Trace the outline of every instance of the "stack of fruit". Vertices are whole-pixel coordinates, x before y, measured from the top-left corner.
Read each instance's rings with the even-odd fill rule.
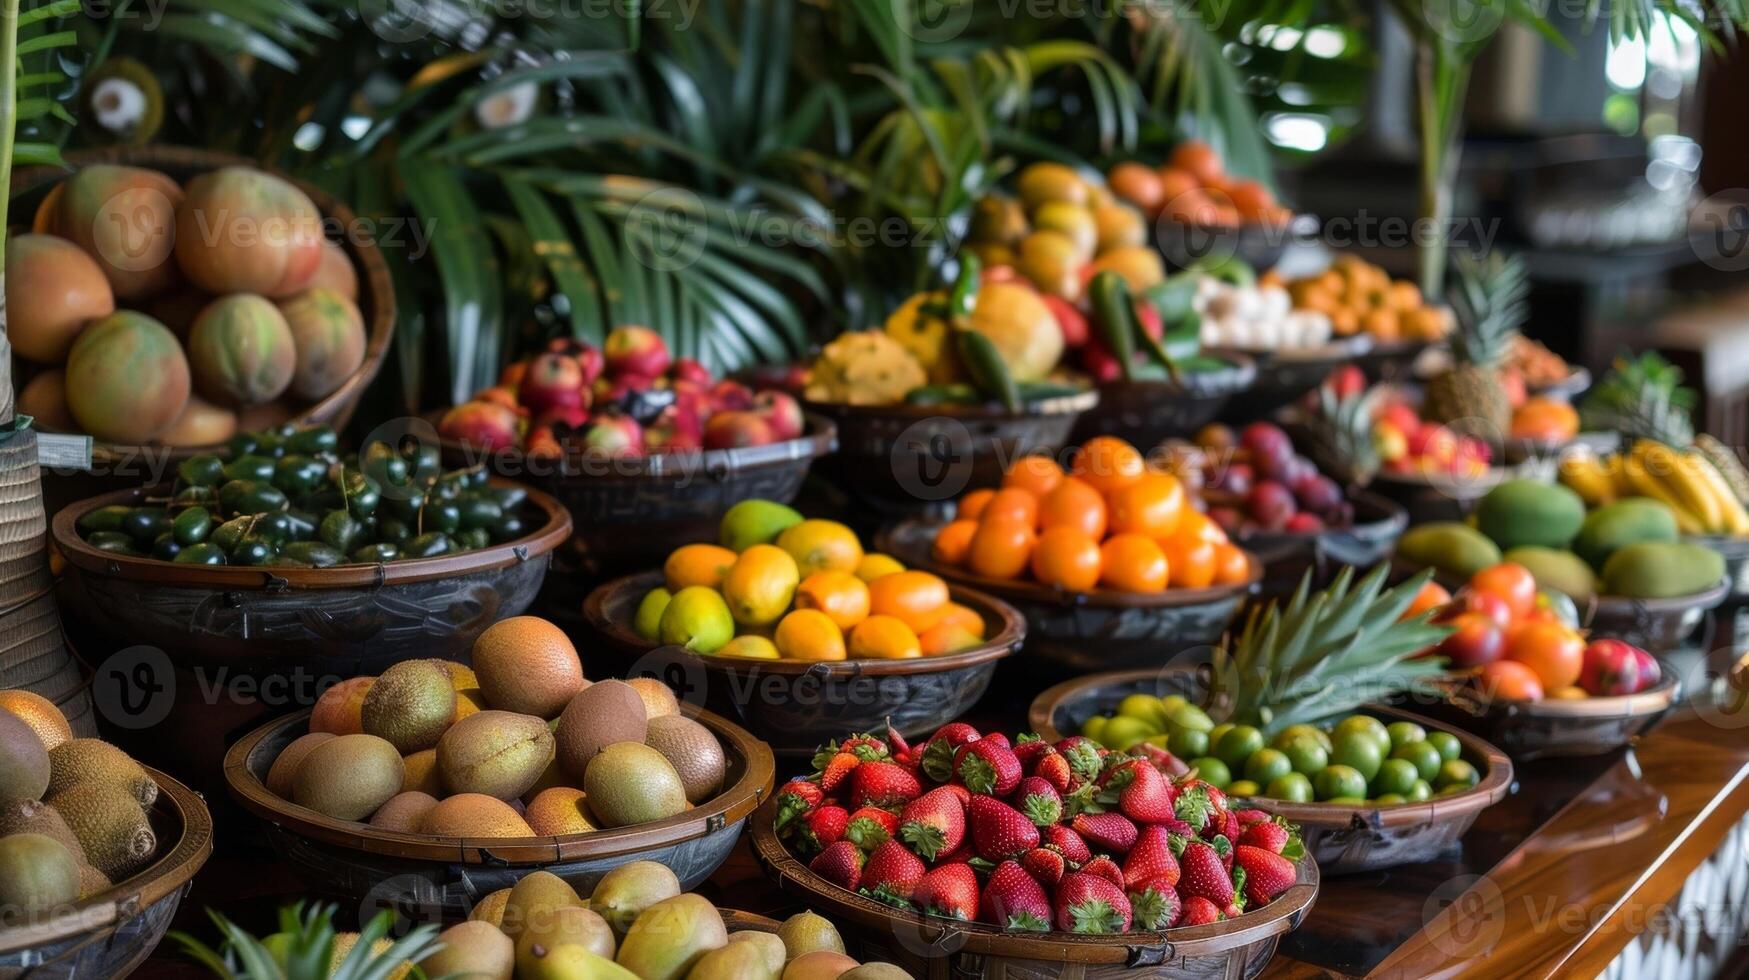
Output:
[[[1277,201],[1269,189],[1258,181],[1234,177],[1225,172],[1225,163],[1209,144],[1195,139],[1178,143],[1164,164],[1156,168],[1137,161],[1117,164],[1106,175],[1114,194],[1137,207],[1151,218],[1163,216],[1180,223],[1204,226],[1234,227],[1245,224],[1283,226],[1293,218],[1293,212]]]
[[[1587,512],[1583,498],[1566,486],[1516,478],[1501,483],[1478,500],[1471,523],[1435,522],[1412,527],[1399,542],[1397,554],[1411,563],[1432,567],[1461,581],[1503,560],[1528,570],[1539,585],[1583,603],[1598,595],[1648,599],[1690,595],[1710,589],[1724,577],[1724,560],[1712,549],[1679,540],[1680,523],[1676,512],[1662,500],[1641,496],[1622,497]]]
[[[519,447],[532,456],[557,459],[573,440],[585,453],[622,458],[707,449],[747,448],[800,437],[805,424],[800,406],[792,396],[778,390],[755,391],[732,379],[717,380],[697,359],[673,358],[662,336],[642,326],[620,326],[609,333],[601,348],[569,339],[554,340],[544,352],[506,366],[497,384],[445,413],[439,424],[440,434],[475,451],[491,453]]]
[[[75,738],[67,720],[51,702],[26,690],[0,690],[0,902],[6,924],[28,922],[64,911],[75,902],[104,891],[148,866],[159,845],[145,810],[158,798],[159,786],[142,767],[117,747],[95,738]]]
[[[318,567],[432,557],[481,548],[523,537],[533,531],[526,489],[490,485],[484,469],[440,472],[435,448],[397,450],[382,442],[368,446],[355,466],[340,462],[336,433],[324,426],[240,434],[230,439],[226,455],[200,455],[181,462],[171,497],[133,506],[116,504],[91,509],[80,516],[75,527],[86,542],[103,551],[187,564]]]
[[[1463,791],[1478,783],[1476,767],[1459,757],[1461,744],[1455,735],[1442,731],[1429,732],[1410,720],[1386,723],[1366,714],[1351,714],[1324,726],[1302,723],[1284,728],[1269,740],[1257,726],[1227,722],[1217,725],[1201,708],[1179,695],[1132,694],[1118,703],[1115,715],[1094,715],[1083,724],[1081,735],[1121,752],[1140,742],[1162,747],[1188,761],[1199,777],[1234,796],[1262,797],[1296,803],[1323,802],[1345,805],[1395,805]]]
[[[1240,535],[1255,532],[1317,533],[1327,528],[1348,526],[1353,520],[1353,508],[1345,498],[1341,487],[1296,450],[1285,430],[1270,422],[1253,422],[1237,434],[1225,425],[1213,424],[1196,433],[1196,441],[1202,452],[1206,486],[1216,495],[1223,495],[1226,501],[1210,507],[1208,513],[1229,535]]]
[[[713,656],[770,660],[842,661],[848,659],[911,659],[959,652],[982,644],[987,627],[979,613],[951,600],[947,583],[931,573],[909,570],[888,555],[866,552],[856,534],[841,522],[807,518],[777,502],[754,499],[735,504],[722,518],[718,544],[696,543],[675,549],[664,564],[664,584],[648,592],[638,605],[632,628],[646,639]]]
[[[1749,537],[1749,515],[1744,496],[1726,474],[1735,474],[1740,485],[1749,490],[1749,477],[1730,450],[1708,436],[1699,436],[1692,447],[1679,449],[1650,439],[1638,439],[1625,451],[1600,457],[1587,451],[1564,455],[1558,472],[1561,483],[1576,492],[1589,507],[1601,508],[1634,498],[1655,501],[1667,508],[1681,534]]]
[[[1455,669],[1475,672],[1475,684],[1485,698],[1526,701],[1634,694],[1655,685],[1661,676],[1658,663],[1648,652],[1616,639],[1587,640],[1577,628],[1572,604],[1546,590],[1525,566],[1509,561],[1479,569],[1453,597],[1431,582],[1420,602],[1441,607],[1440,619],[1455,629],[1433,651]]]
[[[81,169],[54,188],[39,207],[32,232],[8,241],[5,272],[9,338],[17,355],[37,367],[19,394],[18,408],[49,430],[88,433],[100,440],[122,444],[207,445],[223,442],[239,429],[281,424],[297,409],[329,396],[359,369],[366,354],[366,331],[357,300],[357,273],[345,251],[324,237],[323,218],[308,196],[287,181],[248,167],[226,167],[194,178],[184,188],[162,172],[102,164]]]
[[[1265,283],[1286,285],[1296,310],[1321,314],[1328,318],[1336,337],[1369,334],[1377,343],[1434,342],[1443,339],[1451,329],[1451,312],[1442,307],[1427,305],[1418,287],[1409,280],[1393,280],[1383,269],[1351,254],[1339,255],[1328,270],[1318,275],[1282,282],[1278,277],[1265,273]]]
[[[779,790],[775,830],[827,882],[907,911],[989,924],[1008,931],[1110,934],[1208,924],[1266,906],[1296,882],[1302,849],[1294,827],[1257,810],[1232,807],[1221,789],[1184,772],[1182,764],[1161,749],[1125,756],[1080,736],[1049,743],[1025,734],[1016,740],[954,721],[914,748],[889,731],[886,737],[855,735],[820,749],[814,775],[793,780]]]
[[[1557,386],[1567,382],[1574,372],[1572,366],[1542,343],[1521,334],[1515,338],[1507,358],[1505,370],[1508,376],[1517,375],[1527,390],[1532,392]]]
[[[966,247],[989,267],[1011,266],[1045,295],[1071,304],[1080,299],[1091,277],[1101,271],[1116,271],[1136,290],[1146,289],[1164,279],[1164,266],[1158,253],[1149,245],[1147,220],[1137,208],[1114,199],[1112,191],[1096,178],[1057,163],[1041,162],[1024,167],[1015,181],[1019,200],[1001,195],[988,195],[976,204]]]
[[[1333,327],[1330,318],[1320,311],[1294,308],[1288,291],[1273,281],[1233,283],[1211,276],[1200,276],[1197,282],[1193,308],[1201,319],[1200,340],[1204,347],[1237,349],[1253,353],[1267,353],[1301,351],[1323,347],[1332,340]]]
[[[682,715],[672,690],[648,678],[588,682],[574,647],[558,627],[536,617],[516,617],[496,623],[476,639],[470,667],[441,660],[404,661],[375,677],[354,677],[323,692],[309,718],[309,732],[286,745],[263,779],[269,792],[336,820],[362,822],[379,830],[446,837],[523,837],[573,835],[666,819],[712,798],[724,784],[727,763],[722,746],[710,729]]]
[[[974,490],[959,500],[956,519],[935,533],[932,559],[990,580],[1030,580],[1071,593],[1087,593],[1097,588],[1134,593],[1233,585],[1249,580],[1252,560],[1213,521],[1192,507],[1177,476],[1149,465],[1133,446],[1116,437],[1100,436],[1077,448],[1068,472],[1046,456],[1027,456],[1010,465],[999,489]]]

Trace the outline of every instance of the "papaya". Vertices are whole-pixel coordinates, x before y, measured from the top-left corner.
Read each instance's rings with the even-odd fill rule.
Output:
[[[365,357],[366,333],[362,316],[351,300],[335,290],[320,287],[307,289],[278,304],[291,333],[296,357],[291,386],[292,394],[311,401],[322,399],[338,388],[358,370]]]
[[[1512,549],[1504,554],[1504,560],[1521,565],[1531,572],[1539,587],[1559,592],[1575,600],[1587,600],[1596,593],[1596,579],[1591,567],[1577,555],[1570,551],[1527,545]]]
[[[279,396],[291,383],[296,367],[296,345],[286,319],[276,306],[261,296],[242,293],[216,299],[198,316],[188,336],[188,354],[196,385],[204,397],[226,406],[248,406],[268,402]]]
[[[182,279],[173,255],[177,234],[177,210],[184,200],[184,190],[166,174],[143,168],[101,164],[82,168],[53,189],[38,208],[32,230],[68,239],[98,262],[117,299],[137,300],[165,291]]]
[[[324,238],[321,248],[321,257],[315,273],[305,288],[327,288],[339,293],[355,304],[358,298],[358,273],[350,257],[341,245]]]
[[[1409,529],[1398,542],[1397,552],[1410,562],[1432,567],[1466,580],[1476,572],[1500,562],[1503,557],[1498,546],[1477,530],[1459,522],[1432,522]]]
[[[136,312],[121,311],[90,324],[81,332],[68,355],[65,388],[69,411],[82,430],[101,440],[125,444],[143,444],[167,428],[183,414],[190,392],[190,367],[174,334],[154,319]]]
[[[1504,481],[1481,498],[1474,512],[1477,529],[1506,551],[1525,545],[1561,549],[1568,547],[1585,519],[1584,502],[1578,495],[1563,485],[1521,478]]]
[[[114,293],[98,262],[72,242],[49,235],[27,234],[15,236],[7,243],[5,261],[6,333],[18,355],[41,364],[58,365],[65,361],[77,335],[88,322],[110,315],[115,309]]]
[[[1617,549],[1604,564],[1602,576],[1604,594],[1634,598],[1670,598],[1695,594],[1713,586],[1725,575],[1724,558],[1711,549],[1687,542],[1641,541]]]
[[[1572,544],[1574,552],[1596,569],[1602,569],[1611,555],[1622,547],[1644,541],[1675,542],[1679,536],[1676,518],[1670,508],[1662,502],[1645,497],[1629,497],[1600,507],[1588,514]]]
[[[183,273],[196,285],[212,293],[253,293],[276,298],[290,296],[307,286],[321,262],[321,246],[324,239],[320,212],[307,195],[287,180],[251,167],[231,166],[206,173],[188,182],[184,204],[176,213],[175,257]]]

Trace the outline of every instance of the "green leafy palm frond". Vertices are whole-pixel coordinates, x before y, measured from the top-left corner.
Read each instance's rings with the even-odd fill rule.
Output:
[[[187,954],[223,980],[387,980],[400,974],[406,963],[420,961],[439,949],[436,925],[418,925],[380,951],[375,946],[388,937],[395,915],[387,910],[378,913],[365,927],[345,957],[338,964],[333,963],[336,935],[333,923],[335,905],[317,905],[307,909],[300,903],[279,910],[279,932],[260,940],[214,910],[207,911],[222,937],[217,949],[186,933],[175,931],[168,934]]]
[[[65,67],[78,42],[76,32],[68,25],[81,9],[80,0],[53,0],[30,5],[17,13],[16,68],[12,78],[11,102],[15,127],[9,157],[15,164],[61,164],[60,135],[76,121],[65,105],[76,83]]]

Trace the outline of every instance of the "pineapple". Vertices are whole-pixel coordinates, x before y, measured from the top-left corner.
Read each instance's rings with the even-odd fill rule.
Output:
[[[1694,439],[1692,415],[1695,404],[1695,391],[1682,385],[1683,373],[1658,354],[1649,352],[1636,358],[1620,355],[1613,361],[1610,371],[1588,392],[1581,406],[1581,422],[1586,430],[1619,432],[1625,444],[1640,439],[1651,439],[1676,448],[1687,447]]]
[[[1381,564],[1355,585],[1353,567],[1345,567],[1326,591],[1311,594],[1309,573],[1285,605],[1274,602],[1250,613],[1240,634],[1214,651],[1211,693],[1214,709],[1230,709],[1228,721],[1253,725],[1271,734],[1287,727],[1350,712],[1364,704],[1406,691],[1430,691],[1429,681],[1446,671],[1442,658],[1415,656],[1445,638],[1451,628],[1429,622],[1432,612],[1398,621],[1433,573],[1428,569],[1393,589],[1384,589],[1389,564]]]
[[[1319,469],[1350,485],[1365,486],[1377,472],[1380,462],[1373,438],[1374,410],[1378,389],[1372,389],[1341,398],[1329,384],[1318,388],[1316,405],[1303,416],[1306,428],[1308,454]]]
[[[184,952],[222,980],[403,980],[413,973],[414,965],[441,948],[436,924],[419,924],[398,939],[389,936],[395,917],[388,909],[377,913],[361,933],[336,932],[333,922],[338,907],[324,904],[308,908],[301,903],[279,910],[279,931],[260,939],[213,910],[208,913],[224,940],[216,950],[187,933],[171,932],[168,936],[182,947]]]
[[[1498,445],[1510,428],[1512,409],[1500,368],[1527,316],[1528,279],[1522,259],[1492,253],[1484,260],[1461,255],[1456,263],[1457,289],[1452,299],[1458,323],[1449,340],[1454,364],[1444,373],[1430,379],[1425,386],[1424,417],[1445,424],[1459,433]]]

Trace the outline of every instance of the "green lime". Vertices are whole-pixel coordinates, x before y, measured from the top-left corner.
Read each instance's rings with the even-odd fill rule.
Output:
[[[1464,789],[1475,786],[1479,781],[1479,774],[1472,764],[1466,761],[1458,759],[1443,763],[1433,781],[1434,788],[1442,791],[1454,786]]]
[[[1387,793],[1374,798],[1373,803],[1380,806],[1400,805],[1409,802],[1407,798],[1401,794],[1391,793]]]
[[[1392,746],[1391,737],[1385,725],[1376,718],[1365,715],[1351,715],[1340,720],[1333,728],[1331,734],[1333,742],[1340,741],[1341,736],[1346,733],[1363,734],[1375,741],[1378,746],[1381,758],[1388,754]]]
[[[1192,760],[1189,764],[1192,769],[1196,770],[1199,778],[1217,788],[1225,788],[1231,781],[1231,773],[1226,764],[1220,759],[1208,756],[1204,756]]]
[[[1110,720],[1109,716],[1101,715],[1094,715],[1084,722],[1081,729],[1081,735],[1096,742],[1101,742],[1101,734]]]
[[[1120,715],[1111,718],[1102,729],[1099,741],[1110,749],[1124,751],[1151,735],[1155,734],[1157,730],[1151,723],[1134,717]]]
[[[1160,706],[1161,716],[1169,721],[1172,719],[1173,715],[1189,705],[1187,700],[1183,695],[1173,694],[1160,698]]]
[[[1176,729],[1169,735],[1167,746],[1169,751],[1180,759],[1189,759],[1207,755],[1209,751],[1209,740],[1206,732],[1193,729]]]
[[[1439,731],[1434,731],[1427,736],[1426,741],[1437,749],[1444,761],[1450,761],[1458,759],[1461,751],[1461,744],[1458,738],[1449,732]]]
[[[1397,747],[1391,753],[1390,760],[1405,760],[1413,764],[1417,771],[1419,778],[1430,780],[1435,778],[1444,761],[1436,747],[1426,741],[1406,743]]]
[[[1260,787],[1257,782],[1247,779],[1231,782],[1224,790],[1230,796],[1238,796],[1247,797],[1260,795]]]
[[[1334,764],[1350,767],[1358,771],[1369,782],[1378,771],[1384,757],[1384,750],[1372,736],[1362,732],[1351,731],[1337,734],[1334,740],[1334,749],[1330,754],[1330,761]]]
[[[1413,763],[1403,759],[1394,758],[1383,761],[1377,774],[1371,782],[1370,787],[1375,796],[1384,794],[1403,795],[1407,794],[1419,778],[1419,772]]]
[[[1284,744],[1276,745],[1289,759],[1292,770],[1309,776],[1324,768],[1329,762],[1329,751],[1322,742],[1308,735],[1301,734]]]
[[[1271,748],[1262,748],[1251,754],[1244,764],[1243,773],[1246,780],[1261,784],[1265,784],[1295,770],[1288,756],[1282,751]]]
[[[1425,801],[1431,797],[1432,791],[1430,783],[1423,779],[1418,779],[1406,795],[1409,800],[1413,802]]]
[[[1413,722],[1403,721],[1396,721],[1386,726],[1388,735],[1393,749],[1409,743],[1421,742],[1426,739],[1426,730],[1421,726]]]
[[[634,622],[634,630],[644,639],[654,641],[659,639],[661,618],[673,594],[665,588],[658,587],[645,594],[635,613]],[[200,508],[193,508],[189,513]]]
[[[1224,723],[1211,727],[1208,731],[1210,745],[1212,749],[1219,745],[1220,740],[1229,731],[1235,727],[1233,723]]]
[[[1203,710],[1194,704],[1182,703],[1166,709],[1166,716],[1169,726],[1175,729],[1191,729],[1207,732],[1215,727],[1213,722]]]
[[[1169,736],[1163,733],[1158,733],[1145,738],[1144,743],[1169,751],[1171,750],[1168,748]]]
[[[1283,730],[1276,736],[1273,745],[1277,748],[1284,748],[1287,743],[1303,737],[1310,737],[1319,743],[1327,753],[1332,749],[1332,743],[1330,735],[1312,724],[1294,724]]]
[[[1297,772],[1293,772],[1270,781],[1267,785],[1264,796],[1288,802],[1305,803],[1313,802],[1314,794],[1311,782],[1307,775]]]
[[[1236,769],[1242,767],[1250,756],[1264,747],[1264,739],[1262,733],[1254,727],[1247,725],[1240,725],[1232,728],[1221,736],[1218,740],[1213,740],[1213,751],[1215,756],[1228,763],[1229,767]]]
[[[1317,798],[1322,802],[1341,797],[1364,798],[1367,788],[1367,779],[1356,769],[1348,765],[1336,764],[1327,767],[1315,774],[1312,781]]]
[[[1120,702],[1117,709],[1118,716],[1137,718],[1144,721],[1157,728],[1162,726],[1163,716],[1160,698],[1143,692],[1125,696]]]

